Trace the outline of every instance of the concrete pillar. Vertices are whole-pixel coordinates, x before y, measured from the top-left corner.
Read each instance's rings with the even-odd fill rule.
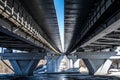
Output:
[[[80,68],[80,59],[77,59],[74,64],[75,69],[76,68]]]
[[[53,70],[53,66],[52,61],[53,63],[52,59],[53,61],[52,57],[48,56],[46,57],[47,61],[47,72],[52,72]]]
[[[112,63],[112,60],[106,59],[108,60],[104,59],[83,59],[83,60],[89,71],[89,74],[94,75],[106,75]]]
[[[72,59],[68,59],[70,60],[69,64],[69,68],[73,68],[73,60]]]
[[[15,74],[15,75],[20,76],[29,76],[33,75],[33,72],[36,67],[38,63],[41,58],[43,59],[46,54],[44,52],[43,54],[37,53],[13,53],[12,49],[6,49],[4,52],[3,57],[4,55],[3,59],[8,59],[10,62],[14,70]]]
[[[48,56],[46,57],[47,61],[47,72],[58,72],[59,64],[60,64],[59,60],[59,56]]]
[[[93,69],[92,65],[88,59],[83,59],[84,62],[89,71],[89,74],[92,75],[94,74],[94,67]]]
[[[9,60],[15,72],[15,75],[22,76],[28,76],[33,75],[33,72],[37,65],[39,61],[40,60]]]
[[[73,55],[69,55],[67,56],[70,61],[69,68],[70,69],[72,70],[70,71],[74,71],[72,72],[77,71],[73,69],[75,69],[75,63],[77,60],[77,56]]]
[[[106,75],[109,69],[110,68],[113,61],[111,60],[116,59],[120,59],[119,54],[116,52],[108,52],[102,51],[104,52],[77,52],[76,51],[75,56],[76,54],[78,59],[83,59],[83,60],[89,71],[89,74],[94,75]]]
[[[112,60],[108,59],[103,63],[105,64],[102,64],[99,68],[94,74],[95,75],[106,75],[107,74],[110,67],[112,63]]]

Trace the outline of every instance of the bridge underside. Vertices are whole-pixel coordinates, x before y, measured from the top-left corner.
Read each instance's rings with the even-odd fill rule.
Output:
[[[35,47],[36,45],[39,49],[41,46],[41,48],[45,47],[47,50],[51,50],[55,52],[55,54],[58,53],[62,52],[60,36],[59,35],[59,30],[57,21],[56,14],[53,1],[52,0],[48,1],[42,1],[37,0],[35,1],[33,0],[29,1],[29,5],[27,2],[21,0],[19,1],[15,1],[13,0],[9,1],[5,0],[1,0],[0,3],[0,8],[1,20],[0,18],[1,25],[0,23],[1,27],[2,27],[10,31],[12,33],[17,35],[15,36],[19,36],[18,37],[14,37],[12,38],[19,39],[17,38],[20,37],[24,38],[24,41],[22,42],[27,42],[29,44],[30,41],[30,45],[27,45],[32,47],[31,44],[32,42],[32,45],[35,45],[34,48],[37,48]],[[8,34],[10,33],[6,32],[4,33]],[[12,45],[13,43],[8,43]],[[38,6],[41,5],[41,8]],[[46,6],[42,5],[45,4]],[[34,10],[34,11],[31,10],[35,9]],[[15,49],[12,47],[11,47],[11,48]],[[45,11],[48,10],[50,11]],[[24,48],[23,45],[22,47]],[[19,40],[21,40],[20,38]],[[9,40],[7,41],[9,42]],[[34,6],[31,6],[32,5]]]
[[[115,0],[102,1],[98,1],[94,0],[90,1],[89,0],[83,1],[75,0],[77,1],[71,1],[65,0],[65,49],[66,53],[69,53],[73,51],[78,49],[79,50],[83,50],[94,51],[106,48],[110,48],[112,47],[119,46],[119,40],[116,39],[118,39],[119,31],[119,20],[120,16],[119,9],[119,1]]]
[[[11,32],[1,27],[0,28],[0,46],[5,48],[12,49],[20,50],[25,51],[33,51],[31,50],[35,51],[33,50],[38,50],[41,51],[45,49],[43,48],[38,46],[29,41],[25,41],[27,40],[23,38],[15,34],[14,34]]]
[[[15,74],[9,77],[26,78],[32,78],[29,76],[33,76],[39,79],[46,78],[50,77],[50,80],[55,80],[70,79],[74,80],[83,79],[98,79],[109,80],[112,74],[109,74],[110,70],[113,69],[117,70],[120,74],[119,67],[120,69],[120,56],[119,52],[115,52],[115,50],[120,44],[120,0],[64,0],[64,38],[64,47],[65,45],[64,52],[62,49],[58,24],[56,9],[55,10],[54,0],[28,0],[14,0],[0,0],[0,48],[7,48],[2,52],[0,54],[0,58],[9,68],[13,70]],[[82,67],[81,64],[84,64],[85,68],[88,72],[88,73],[83,74],[80,72]],[[37,66],[41,59],[47,61],[45,65]],[[3,60],[9,60],[11,66],[8,66]],[[13,52],[14,49],[21,51],[19,52]],[[96,78],[91,78],[94,76]],[[77,68],[76,65],[74,65],[77,64]]]

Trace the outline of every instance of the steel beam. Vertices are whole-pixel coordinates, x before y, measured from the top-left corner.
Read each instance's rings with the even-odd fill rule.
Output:
[[[16,34],[13,33],[10,31],[2,27],[2,26],[0,26],[0,33],[2,33],[2,35],[1,36],[6,37],[6,39],[2,42],[0,44],[3,44],[1,45],[2,47],[9,47],[9,46],[7,46],[8,45],[8,42],[7,45],[5,45],[6,43],[4,43],[4,41],[11,41],[11,40],[16,40],[14,43],[16,44],[17,42],[16,41],[19,41],[23,43],[18,43],[18,44],[23,45],[22,47],[23,47],[23,50],[25,46],[24,46],[24,44],[27,44],[28,46],[27,47],[29,48],[29,47],[32,47],[32,48],[39,48],[39,49],[43,49],[42,46],[41,47],[35,44],[33,42],[30,41],[25,39],[25,38],[23,38],[23,37],[19,36]],[[13,47],[14,49],[19,49],[19,46],[10,46],[12,48]],[[11,40],[6,40],[6,39],[11,39]],[[13,44],[13,43],[9,43],[9,44]],[[20,49],[21,49],[21,48]]]
[[[101,64],[103,65],[101,65],[97,68],[95,73],[93,74],[96,75],[104,75],[108,74],[108,70],[109,70],[111,66],[113,61],[108,59],[107,60],[106,59],[104,63]],[[98,63],[99,63],[99,62],[98,61]],[[98,64],[97,63],[97,65],[98,65]]]
[[[46,57],[47,61],[47,71],[48,73],[53,72],[58,72],[58,70],[60,63],[61,60],[59,56],[48,56]]]
[[[94,75],[106,75],[107,74],[110,67],[112,63],[112,60],[106,59],[108,60],[104,59],[83,59],[83,60],[89,71],[89,74]]]
[[[117,52],[76,52],[75,55],[77,55],[77,58],[88,59],[120,59],[120,55],[117,54]]]
[[[0,53],[0,56],[2,60],[9,60],[14,70],[15,74],[15,75],[22,76],[26,76],[33,75],[33,72],[37,65],[40,59],[44,59],[44,58],[46,55],[46,53],[12,53],[11,50],[5,50],[8,51],[4,53]]]
[[[91,44],[92,43],[101,38],[114,31],[118,29],[119,27],[120,29],[120,19],[119,19],[105,29],[95,36],[88,41],[82,45],[80,46],[83,47],[84,47]]]
[[[93,44],[99,44],[103,45],[101,44],[108,45],[115,45],[119,46],[120,44],[120,42],[115,41],[117,42],[110,42],[108,41],[104,42],[100,42],[96,41],[98,42],[93,42]]]
[[[89,74],[94,75],[106,75],[112,63],[112,60],[115,59],[120,59],[120,54],[119,54],[116,52],[77,52],[73,54],[76,55],[78,59],[81,58],[83,60],[89,71]]]
[[[35,60],[44,59],[44,58],[46,55],[46,53],[0,53],[0,57],[4,60],[31,60],[29,59]]]
[[[120,39],[118,38],[114,38],[106,37],[101,38],[109,41],[113,41],[111,40],[116,41],[120,41]]]
[[[26,76],[33,75],[33,72],[37,65],[40,59],[38,60],[9,60],[14,70],[16,76],[17,75],[22,76]]]
[[[93,75],[95,71],[92,65],[88,59],[82,59],[84,62],[86,66],[89,71],[89,74],[92,75]]]

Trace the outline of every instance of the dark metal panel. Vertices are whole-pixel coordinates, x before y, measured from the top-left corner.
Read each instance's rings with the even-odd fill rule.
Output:
[[[29,41],[22,37],[17,35],[18,34],[15,34],[8,30],[2,27],[0,27],[0,47],[4,47],[9,48],[21,50],[26,50],[30,51],[35,49],[38,50],[43,50],[43,48],[35,44],[30,41]]]
[[[46,53],[0,53],[0,57],[4,60],[35,60],[44,59],[46,55]]]
[[[20,0],[20,1],[26,10],[30,13],[33,18],[37,23],[39,26],[43,31],[44,32],[43,37],[46,38],[49,43],[53,45],[51,46],[55,46],[53,47],[56,48],[56,50],[61,51],[62,51],[60,36],[59,31],[57,20],[55,9],[53,0],[29,0],[29,2],[26,0]]]
[[[94,0],[65,0],[65,16],[64,14],[65,18],[64,22],[65,28],[65,52],[68,52],[69,54],[69,50],[74,46],[72,45],[75,45],[77,41],[80,36],[79,33],[82,31],[84,22],[88,17],[87,17],[89,12],[90,12],[91,8],[95,6],[94,3],[99,2],[99,0],[98,1]]]
[[[65,35],[65,49],[66,53],[69,53],[79,48],[81,48],[92,51],[106,48],[110,48],[115,46],[119,46],[120,44],[117,35],[119,35],[119,29],[118,29],[119,27],[118,26],[116,30],[116,26],[111,26],[111,28],[105,32],[106,33],[98,34],[100,33],[106,29],[109,28],[112,23],[117,22],[117,21],[120,18],[118,12],[119,14],[120,8],[119,1],[117,0],[82,0],[72,0],[74,1],[65,0]],[[102,38],[104,38],[104,42],[103,40],[101,41]],[[118,25],[120,24],[115,24]],[[118,32],[118,33],[114,33],[117,32]],[[94,38],[95,40],[92,39]],[[106,39],[109,38],[111,39]],[[103,35],[104,34],[104,37]],[[108,34],[110,35],[107,35]],[[97,38],[98,37],[100,38]]]

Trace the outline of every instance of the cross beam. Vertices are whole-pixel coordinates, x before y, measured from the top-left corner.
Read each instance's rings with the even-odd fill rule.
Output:
[[[76,52],[75,55],[77,55],[77,58],[88,59],[120,59],[120,54],[117,54],[117,52]]]
[[[44,59],[44,58],[46,55],[46,53],[0,53],[0,55],[1,59],[6,60],[31,60],[29,59],[35,60]]]

